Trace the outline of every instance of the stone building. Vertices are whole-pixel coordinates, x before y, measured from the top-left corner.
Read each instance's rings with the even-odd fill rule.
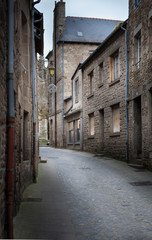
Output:
[[[82,113],[83,109],[82,94],[82,71],[80,68],[82,64],[83,63],[80,63],[77,68],[75,72],[72,77],[71,81],[72,87],[72,95],[66,99],[65,98],[64,103],[65,127],[66,146],[67,148],[76,149],[83,149],[83,133],[82,129],[83,117]]]
[[[21,195],[28,184],[35,181],[37,168],[38,149],[37,138],[33,135],[37,134],[37,124],[36,105],[37,101],[34,97],[36,93],[33,95],[33,85],[33,75],[36,68],[36,53],[43,53],[43,15],[33,8],[32,0],[26,0],[6,1],[0,0],[0,70],[1,74],[0,85],[0,238],[13,238],[13,215],[17,212],[21,198]],[[34,29],[32,32],[32,17],[31,12],[33,12],[35,20],[41,20],[36,22],[35,29],[35,38],[34,35]],[[33,104],[35,108],[35,114],[33,111]],[[36,130],[34,134],[34,127],[36,124]],[[32,60],[34,60],[35,64],[34,65]]]
[[[49,139],[48,128],[48,107],[48,84],[49,78],[47,68],[45,65],[45,62],[44,57],[40,56],[39,57],[37,66],[39,67],[37,68],[38,74],[38,111],[39,129],[39,139]]]
[[[79,63],[84,61],[105,39],[113,30],[119,21],[108,20],[102,19],[95,19],[79,17],[66,17],[65,12],[65,4],[62,0],[56,3],[54,11],[54,31],[53,42],[54,40],[53,49],[53,62],[55,69],[55,76],[52,82],[57,88],[57,90],[52,96],[52,106],[50,112],[50,124],[53,130],[53,137],[49,136],[52,139],[51,144],[58,147],[65,147],[67,143],[65,138],[66,130],[64,115],[65,108],[64,103],[66,106],[65,100],[71,96],[71,79],[73,74]]]
[[[150,168],[152,167],[152,0],[129,0],[129,47],[129,86],[128,99],[129,121],[129,142],[130,162],[144,165]]]
[[[125,32],[123,28],[128,27],[126,22],[116,28],[94,52],[81,66],[82,70],[83,92],[83,146],[84,150],[95,152],[101,152],[103,151],[107,154],[122,159],[126,159],[126,123],[125,100],[125,91],[126,87],[125,83],[126,79],[125,62],[126,57],[125,54]]]

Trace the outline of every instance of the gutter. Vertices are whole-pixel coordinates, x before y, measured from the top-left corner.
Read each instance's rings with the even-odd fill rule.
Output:
[[[129,128],[128,124],[129,126],[128,119],[128,52],[127,37],[127,29],[126,29],[121,26],[121,28],[124,32],[125,30],[125,53],[126,61],[125,59],[126,65],[126,81],[125,96],[125,104],[126,120],[126,162],[129,163]]]
[[[36,70],[35,57],[35,42],[34,25],[34,6],[39,3],[40,3],[41,0],[39,0],[37,1],[32,3],[32,74],[33,90],[33,182],[36,183],[36,151],[35,147],[36,141],[36,120],[35,116],[36,108],[36,75],[35,68]]]
[[[7,218],[7,238],[12,239],[13,239],[13,188],[14,174],[13,176],[14,169],[13,164],[14,166],[14,154],[13,156],[14,150],[14,127],[15,121],[14,100],[14,52],[13,54],[14,46],[14,1],[10,0],[8,0],[8,19],[9,17],[8,24],[8,126],[7,124],[8,130],[8,150],[7,159],[6,180],[6,196],[7,204],[6,208]]]

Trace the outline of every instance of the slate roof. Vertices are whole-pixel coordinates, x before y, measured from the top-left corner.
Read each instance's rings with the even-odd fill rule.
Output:
[[[65,30],[60,40],[61,41],[68,42],[72,42],[91,43],[99,43],[103,42],[106,37],[112,32],[114,28],[120,21],[114,20],[98,19],[92,18],[72,17],[66,17]]]

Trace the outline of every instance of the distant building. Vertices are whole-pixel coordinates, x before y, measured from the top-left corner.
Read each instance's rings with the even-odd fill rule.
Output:
[[[83,62],[105,39],[113,30],[115,26],[120,22],[118,21],[109,20],[101,19],[94,19],[79,17],[66,17],[65,12],[65,2],[61,1],[56,3],[54,11],[54,34],[53,41],[54,39],[53,50],[53,58],[55,70],[55,76],[53,80],[53,84],[57,87],[57,91],[52,96],[53,99],[49,118],[53,131],[53,137],[49,136],[52,138],[51,145],[59,147],[65,147],[67,144],[65,134],[66,134],[64,113],[65,111],[66,99],[71,96],[71,79],[75,70],[80,62]]]
[[[15,1],[9,0],[7,1],[0,1],[0,70],[1,74],[0,95],[0,238],[13,238],[13,214],[16,214],[21,200],[21,195],[26,187],[32,182],[36,180],[38,157],[38,140],[37,135],[38,131],[37,116],[36,112],[37,100],[36,91],[33,95],[33,89],[36,89],[36,82],[32,79],[36,69],[36,53],[43,54],[43,14],[33,8],[32,0],[17,0]],[[32,18],[31,14],[32,8],[35,20],[39,20],[35,24],[35,30],[32,31]],[[31,34],[35,32],[35,36]],[[34,107],[36,111],[32,111]],[[10,19],[9,24],[8,23],[8,19]],[[35,86],[33,88],[33,81]],[[8,46],[9,48],[9,55],[8,52]]]

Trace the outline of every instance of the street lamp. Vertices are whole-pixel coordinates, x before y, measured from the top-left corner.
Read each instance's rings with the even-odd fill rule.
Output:
[[[51,77],[53,77],[55,73],[55,67],[49,67],[49,72]]]

